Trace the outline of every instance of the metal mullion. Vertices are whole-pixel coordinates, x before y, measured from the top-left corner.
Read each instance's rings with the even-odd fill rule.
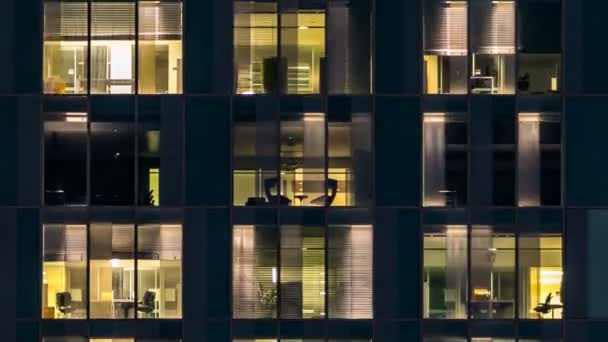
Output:
[[[86,94],[89,95],[91,94],[91,65],[92,61],[91,54],[91,40],[92,30],[91,26],[92,20],[92,0],[88,0],[87,3],[87,63],[86,67],[87,71],[87,89]]]
[[[134,89],[133,93],[137,95],[139,92],[139,4],[140,0],[134,0],[135,9],[134,38],[134,68],[135,70],[134,75]],[[136,204],[137,202],[137,195],[136,197]]]
[[[138,318],[138,300],[139,296],[138,285],[138,269],[139,267],[138,262],[139,258],[138,251],[139,251],[138,240],[139,225],[136,223],[133,224],[134,234],[133,256],[134,260],[134,302],[133,306],[134,310],[134,319],[137,320]],[[128,314],[126,318],[128,319]]]

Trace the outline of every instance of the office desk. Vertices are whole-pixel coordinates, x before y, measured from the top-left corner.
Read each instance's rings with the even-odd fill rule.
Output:
[[[134,299],[113,299],[112,302],[115,310],[116,305],[117,305],[122,309],[124,318],[128,318],[129,316],[129,311],[132,307],[134,309],[136,304]]]

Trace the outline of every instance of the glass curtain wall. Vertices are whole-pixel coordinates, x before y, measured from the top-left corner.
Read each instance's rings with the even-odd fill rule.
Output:
[[[462,113],[424,113],[423,120],[423,207],[443,207],[447,206],[454,207],[466,205],[467,199],[467,182],[468,140],[466,115]]]
[[[136,2],[127,0],[107,1],[91,0],[91,63],[90,67],[91,77],[91,94],[131,94],[135,92],[135,22]]]
[[[513,94],[515,90],[515,1],[509,0],[469,0],[471,24],[471,64],[470,91],[474,94]]]
[[[235,225],[233,229],[233,318],[242,319],[276,318],[291,319],[315,319],[325,318],[329,309],[329,318],[359,319],[372,318],[372,227],[368,225],[318,226],[284,225],[279,227],[264,225]]]
[[[530,319],[562,319],[563,301],[562,296],[563,286],[562,241],[561,232],[556,230],[542,233],[526,233],[519,236],[519,307],[519,317]]]
[[[44,113],[44,159],[45,165],[44,184],[44,197],[45,205],[87,205],[87,149],[88,141],[87,114],[78,112],[66,112],[64,113]]]
[[[517,0],[518,14],[518,67],[517,92],[527,94],[548,94],[560,92],[561,74],[561,30],[562,2],[558,0]]]
[[[560,115],[556,113],[519,113],[518,120],[518,158],[517,183],[518,203],[519,207],[558,205],[561,203],[561,129]]]
[[[88,50],[87,46],[88,28],[88,2],[81,0],[45,0],[44,5],[44,39],[42,72],[44,94],[86,94],[88,90]]]
[[[470,304],[470,317],[477,319],[481,318],[492,319],[512,319],[515,314],[515,234],[509,230],[501,227],[483,226],[473,226],[471,230],[471,272],[470,279],[471,283]]]
[[[89,275],[90,303],[90,318],[134,318],[136,298],[135,269],[135,255],[134,251],[135,231],[133,225],[125,224],[95,223],[90,225],[90,248],[91,255]]]
[[[182,93],[182,71],[183,67],[182,60],[182,0],[164,0],[160,1],[138,1],[139,18],[138,41],[139,94],[177,94]]]
[[[423,90],[425,94],[467,94],[467,62],[468,50],[467,46],[468,28],[468,6],[466,0],[453,1],[449,0],[424,0],[424,7],[423,25],[424,33],[424,65]]]
[[[43,225],[43,248],[42,315],[42,319],[53,319],[57,318],[68,319],[85,319],[87,315],[87,254],[87,238],[86,225],[52,225]]]
[[[93,0],[87,1],[65,0],[47,0],[44,4],[44,26],[43,89],[46,94],[130,94],[138,91],[143,94],[182,93],[182,9],[181,0],[144,1],[126,0]],[[139,17],[139,27],[136,31],[136,13]],[[135,71],[137,56],[140,73]],[[134,78],[140,74],[138,81]]]
[[[467,305],[468,241],[467,225],[448,225],[446,226],[425,226],[423,241],[424,248],[423,255],[423,317],[439,319],[463,319],[467,317]]]
[[[138,318],[181,318],[182,306],[182,233],[181,226],[164,224],[158,225],[147,224],[138,226],[137,292],[139,296],[137,306]]]

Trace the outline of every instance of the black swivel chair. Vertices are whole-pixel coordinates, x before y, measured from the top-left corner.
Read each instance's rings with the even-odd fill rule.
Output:
[[[142,301],[138,302],[137,309],[138,312],[142,312],[148,315],[154,312],[155,308],[155,296],[156,296],[155,292],[150,291],[146,291],[143,296]]]
[[[72,302],[71,293],[69,292],[60,292],[56,293],[56,305],[58,309],[64,316],[65,318],[72,310]]]
[[[277,202],[281,205],[289,205],[292,201],[288,198],[278,193],[278,186],[279,180],[276,178],[270,178],[265,180],[264,181],[264,186],[265,194],[270,204],[276,204]],[[272,194],[272,190],[277,188],[277,194],[275,195]]]
[[[333,202],[337,194],[338,182],[338,181],[334,179],[328,178],[326,181],[327,186],[328,194],[320,196],[312,200],[311,201],[312,204],[322,206],[330,206]]]

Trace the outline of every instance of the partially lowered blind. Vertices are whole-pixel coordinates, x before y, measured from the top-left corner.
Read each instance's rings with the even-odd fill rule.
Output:
[[[98,38],[104,38],[102,37],[112,38],[133,39],[135,32],[135,2],[92,2],[91,7],[91,33],[93,37]]]
[[[87,2],[46,2],[44,5],[44,29],[45,39],[50,39],[59,38],[68,39],[73,36],[76,39],[82,39],[87,36],[88,8]]]
[[[87,240],[86,233],[86,226],[82,225],[44,225],[43,244],[44,248],[43,261],[58,261],[75,262],[86,261]]]
[[[424,49],[426,54],[441,55],[467,55],[467,3],[464,1],[446,1],[428,0],[425,2],[424,25]]]
[[[329,296],[328,300],[329,312],[329,318],[360,319],[372,318],[372,240],[372,226],[335,226],[329,227],[328,236],[328,286]]]
[[[245,319],[266,318],[276,318],[278,272],[277,267],[277,227],[261,226],[234,226],[232,247],[233,257],[233,297],[233,317]]]
[[[474,21],[473,24],[472,44],[474,53],[487,54],[515,54],[515,3],[511,1],[496,0],[492,1],[488,0],[477,0],[471,2],[471,14]]]
[[[182,2],[139,2],[139,35],[141,39],[180,39],[182,32]]]

